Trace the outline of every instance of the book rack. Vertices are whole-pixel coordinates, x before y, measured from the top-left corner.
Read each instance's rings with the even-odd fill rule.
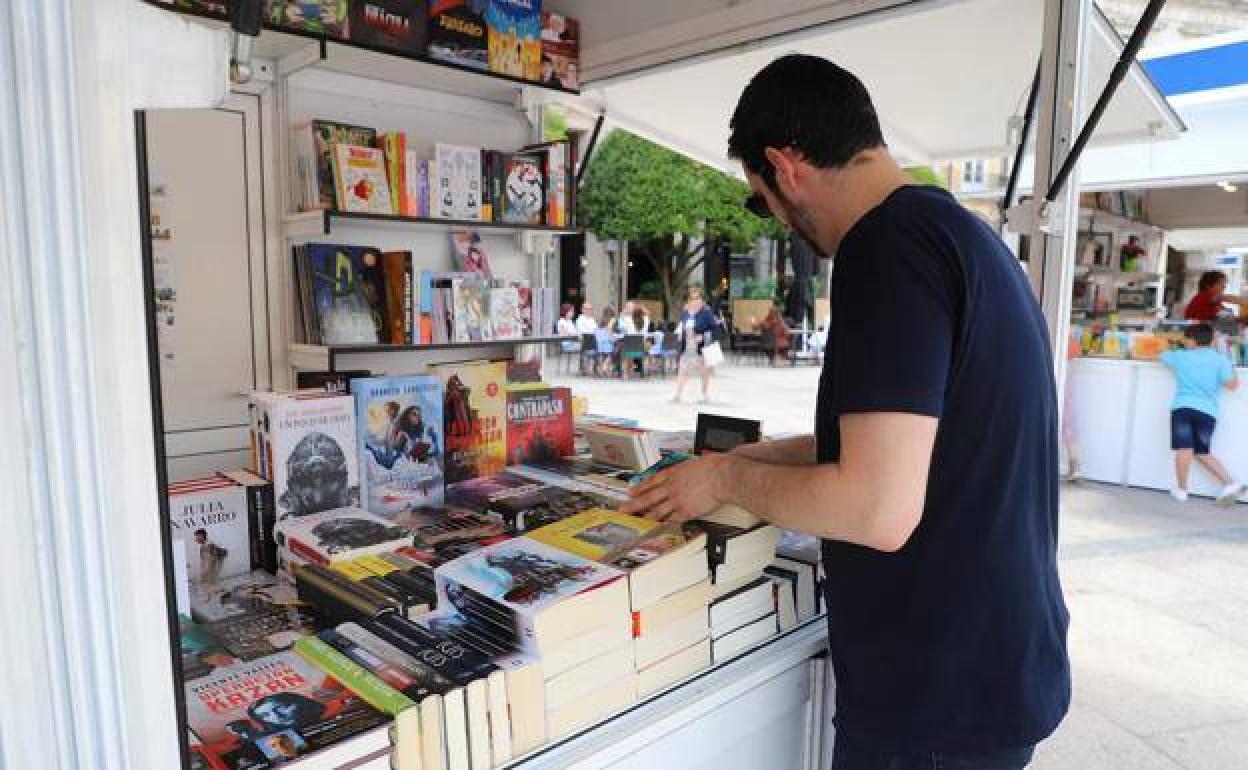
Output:
[[[297,343],[290,345],[289,357],[290,363],[295,369],[313,371],[336,371],[341,356],[387,353],[418,353],[428,351],[437,351],[499,348],[533,344],[543,344],[569,340],[574,338],[554,336],[522,337],[476,341],[405,345],[380,344],[372,345],[316,345]]]
[[[458,220],[334,211],[312,211],[288,215],[284,221],[286,237],[291,240],[314,238],[334,235],[336,229],[346,227],[380,227],[401,229],[447,231],[465,229],[494,233],[532,233],[561,236],[581,234],[581,229],[554,227],[542,224],[524,224],[467,220]]]

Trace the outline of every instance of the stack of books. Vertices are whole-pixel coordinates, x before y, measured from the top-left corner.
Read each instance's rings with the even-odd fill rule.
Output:
[[[759,524],[749,528],[734,527],[712,522],[697,520],[686,524],[686,530],[703,534],[706,538],[706,549],[712,573],[711,631],[713,660],[718,661],[727,659],[769,637],[777,632],[776,595],[771,580],[763,573],[774,561],[780,531],[771,525]]]
[[[593,509],[532,532],[530,537],[561,549],[617,568],[627,573],[632,624],[633,659],[631,663],[637,673],[638,693],[642,696],[656,692],[710,664],[708,605],[711,595],[705,536],[699,532],[688,536],[676,525],[665,526],[653,521],[603,509]]]
[[[558,549],[528,537],[518,537],[475,550],[435,569],[440,610],[453,609],[487,630],[501,645],[539,659],[543,670],[546,731],[551,738],[562,737],[629,704],[637,698],[637,678],[634,669],[628,582],[622,571]]]
[[[338,562],[349,562],[363,555],[390,552],[413,543],[413,534],[410,529],[386,518],[353,506],[345,507],[282,519],[276,524],[275,535],[280,571],[290,578],[294,577],[294,567],[314,565],[328,567]]]

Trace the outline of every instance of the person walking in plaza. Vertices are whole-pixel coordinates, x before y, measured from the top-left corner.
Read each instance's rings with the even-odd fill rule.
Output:
[[[693,286],[686,291],[686,301],[676,332],[681,337],[681,353],[679,360],[676,390],[671,401],[680,404],[684,389],[690,376],[696,373],[701,379],[701,403],[705,404],[710,403],[710,383],[713,373],[713,367],[707,366],[703,356],[703,347],[713,341],[716,319],[704,301],[701,289]]]
[[[1176,485],[1170,493],[1179,502],[1187,502],[1189,476],[1193,458],[1216,478],[1222,486],[1216,502],[1224,506],[1234,505],[1244,491],[1244,485],[1233,480],[1223,464],[1210,451],[1219,412],[1220,390],[1235,390],[1239,383],[1230,359],[1213,349],[1213,329],[1205,323],[1186,329],[1185,349],[1164,352],[1159,360],[1172,371],[1176,380],[1176,391],[1171,408],[1171,447],[1175,454]]]
[[[740,160],[752,194],[747,208],[774,215],[824,256],[836,254],[830,289],[831,315],[811,434],[701,456],[659,472],[632,489],[625,510],[669,522],[698,517],[730,503],[774,524],[822,538],[829,653],[836,679],[834,770],[926,769],[1021,770],[1068,712],[1071,696],[1067,611],[1057,568],[1059,419],[1051,342],[1044,315],[1015,256],[992,228],[939,187],[916,185],[888,151],[870,94],[854,75],[823,58],[793,53],[769,63],[746,85],[730,122],[729,154]]]

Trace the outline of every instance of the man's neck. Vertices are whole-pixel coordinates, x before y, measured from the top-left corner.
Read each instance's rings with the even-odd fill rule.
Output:
[[[891,194],[901,187],[914,182],[901,168],[886,150],[880,149],[861,154],[845,168],[827,172],[823,174],[827,205],[814,210],[817,238],[824,254],[833,254],[844,237],[862,217],[885,201]]]

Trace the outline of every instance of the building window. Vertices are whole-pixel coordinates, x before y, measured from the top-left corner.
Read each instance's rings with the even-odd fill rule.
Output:
[[[964,187],[982,187],[985,182],[985,163],[982,159],[963,162],[963,172],[962,179]]]

